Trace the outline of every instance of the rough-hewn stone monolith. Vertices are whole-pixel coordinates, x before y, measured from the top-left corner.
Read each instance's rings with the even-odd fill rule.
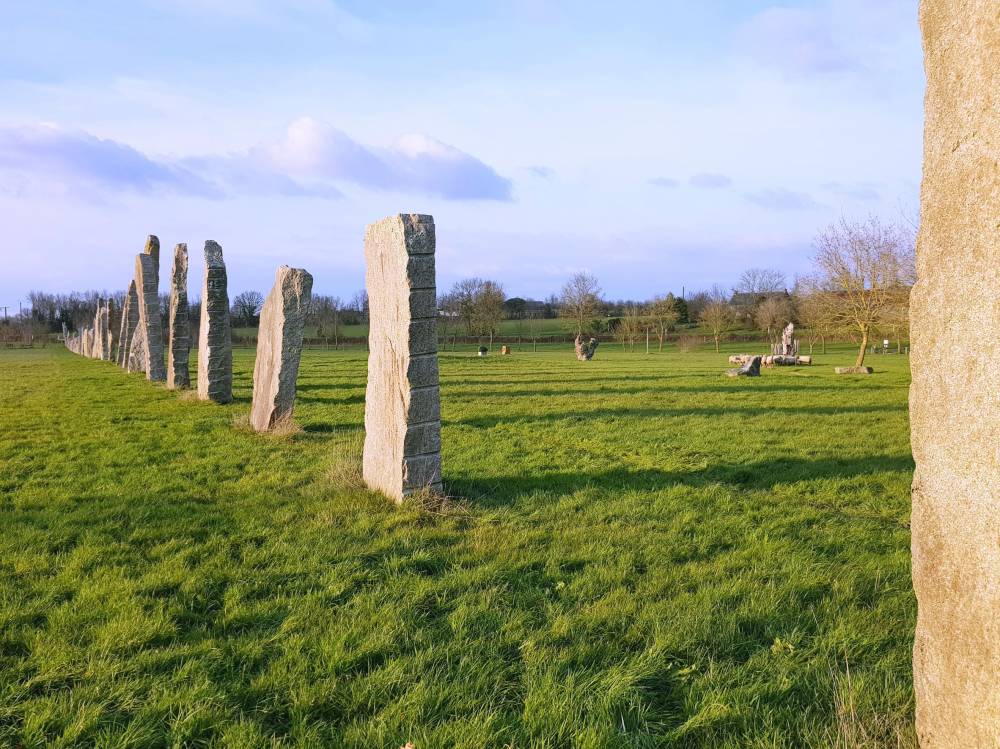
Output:
[[[916,467],[912,500],[912,572],[918,607],[913,658],[917,733],[922,749],[1000,748],[1000,376],[1000,355],[986,338],[1000,327],[1000,48],[1000,6],[996,0],[922,0],[920,12],[927,76],[921,218],[917,252],[917,282],[911,294],[912,353],[911,438]]]
[[[180,243],[175,248],[172,269],[168,321],[167,388],[187,388],[190,384],[189,366],[190,334],[189,308],[187,295],[188,253],[186,244]]]
[[[158,291],[158,270],[155,264],[158,259],[158,254],[144,252],[136,256],[135,277],[138,299],[139,315],[138,334],[142,340],[142,367],[149,381],[162,381],[166,380],[162,334],[162,327]]]
[[[250,419],[252,427],[259,432],[267,431],[277,423],[290,418],[293,411],[305,320],[311,297],[313,278],[306,270],[280,266],[277,271],[275,283],[264,304],[261,312],[253,382],[253,398]]]
[[[405,214],[386,218],[367,227],[365,237],[366,275],[370,318],[368,376],[366,396],[363,477],[367,484],[399,502],[406,495],[424,489],[441,491],[440,412],[437,349],[435,271],[435,228],[432,216]]]
[[[205,242],[205,270],[201,298],[201,318],[199,330],[198,371],[197,391],[199,399],[228,404],[232,399],[232,359],[230,319],[226,269],[221,246],[210,240]]]
[[[129,367],[134,336],[138,327],[139,313],[135,280],[131,279],[122,309],[117,360],[119,366],[125,368]]]

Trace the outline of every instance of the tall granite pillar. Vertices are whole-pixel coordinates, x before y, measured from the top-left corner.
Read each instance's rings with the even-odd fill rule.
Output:
[[[171,276],[167,362],[167,388],[186,388],[190,386],[189,365],[190,337],[190,327],[187,291],[188,263],[188,253],[186,244],[181,243],[175,247]]]
[[[291,417],[293,411],[305,320],[310,302],[313,278],[307,271],[282,265],[278,268],[274,285],[261,310],[257,349],[253,379],[253,398],[250,419],[253,428],[260,432],[269,430],[275,423]]]
[[[369,298],[370,348],[366,397],[363,476],[366,483],[399,502],[407,495],[423,489],[441,491],[439,380],[437,354],[435,267],[435,225],[430,215],[400,214],[367,226],[365,237],[366,283]]]
[[[918,608],[913,657],[917,733],[922,749],[1000,747],[1000,377],[1000,355],[986,337],[1000,327],[1000,24],[997,0],[922,0],[920,11],[927,78],[920,232],[917,249],[917,282],[911,294],[912,382],[910,393],[911,439],[916,466],[912,497],[912,573]]]
[[[228,404],[232,399],[232,359],[229,302],[227,287],[227,276],[221,245],[210,240],[205,242],[205,270],[201,302],[201,318],[199,330],[198,371],[197,391],[199,399]]]
[[[136,268],[135,279],[138,299],[139,315],[138,335],[142,340],[142,367],[149,381],[162,381],[166,380],[162,335],[162,325],[160,313],[158,291],[158,269],[156,265],[158,254],[144,252],[136,256]]]

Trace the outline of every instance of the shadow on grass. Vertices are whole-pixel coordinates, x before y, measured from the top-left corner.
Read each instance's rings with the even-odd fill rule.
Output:
[[[796,416],[808,415],[819,416],[834,416],[844,414],[863,414],[872,415],[907,411],[905,403],[889,406],[883,405],[859,406],[778,406],[764,405],[753,407],[739,407],[727,406],[682,408],[645,408],[639,409],[617,408],[604,408],[585,411],[575,410],[545,414],[508,414],[492,416],[480,416],[461,419],[447,419],[442,422],[446,425],[465,426],[480,428],[490,428],[506,424],[530,422],[544,423],[567,422],[590,422],[603,419],[630,420],[637,418],[679,417],[690,416],[730,416],[739,418],[764,417],[779,415]]]
[[[779,485],[821,479],[848,479],[880,473],[911,473],[915,465],[910,455],[876,455],[862,458],[808,460],[800,458],[782,458],[746,464],[716,464],[700,470],[671,472],[653,469],[633,470],[621,468],[595,473],[568,472],[495,477],[486,479],[445,478],[449,493],[467,498],[481,507],[497,508],[513,504],[521,497],[537,493],[561,495],[588,488],[609,492],[656,491],[679,485],[701,487],[712,484],[725,484],[736,490],[767,490]]]

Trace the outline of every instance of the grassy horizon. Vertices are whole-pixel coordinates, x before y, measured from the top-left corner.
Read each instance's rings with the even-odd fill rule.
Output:
[[[303,354],[295,418],[301,430],[281,437],[252,434],[241,426],[249,407],[253,351],[234,352],[234,405],[206,404],[60,349],[0,352],[0,746],[198,746],[493,747],[914,747],[910,648],[915,614],[909,567],[909,485],[912,474],[907,414],[908,362],[904,356],[874,356],[872,377],[837,377],[831,368],[854,361],[851,346],[833,348],[813,366],[768,370],[753,380],[725,378],[726,357],[747,345],[734,343],[723,352],[629,354],[603,344],[593,362],[576,362],[568,346],[479,359],[465,350],[441,354],[444,482],[454,501],[445,509],[394,505],[360,483],[365,377],[365,352],[308,350]]]

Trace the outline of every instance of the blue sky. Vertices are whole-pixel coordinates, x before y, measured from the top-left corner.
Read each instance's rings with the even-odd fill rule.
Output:
[[[165,247],[184,240],[192,251],[191,290],[199,287],[203,240],[217,239],[225,250],[232,291],[269,288],[277,264],[305,267],[314,274],[316,291],[348,297],[363,284],[363,226],[397,211],[431,213],[437,222],[439,288],[472,274],[497,279],[511,295],[546,296],[578,269],[595,273],[609,297],[638,297],[734,282],[746,266],[775,266],[792,275],[807,269],[814,233],[841,215],[898,218],[917,209],[924,83],[914,0],[815,0],[796,2],[721,0],[597,3],[537,0],[498,2],[315,0],[41,0],[0,4],[0,217],[3,226],[0,304],[14,306],[32,289],[124,288],[147,233],[156,233]]]

